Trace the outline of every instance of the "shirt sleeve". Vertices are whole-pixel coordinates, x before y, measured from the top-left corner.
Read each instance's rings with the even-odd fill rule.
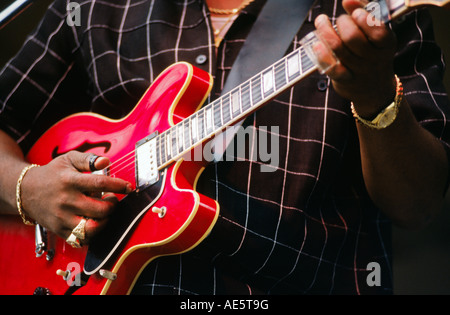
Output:
[[[70,26],[67,22],[66,1],[58,0],[49,7],[41,22],[33,34],[27,38],[18,54],[6,64],[0,73],[0,128],[14,138],[22,147],[26,151],[42,133],[58,120],[74,111],[75,106],[81,110],[80,104],[87,104],[86,83],[76,57],[76,30],[74,25]]]
[[[397,35],[398,45],[398,49],[395,60],[395,71],[403,83],[405,97],[420,125],[436,137],[442,143],[447,154],[447,158],[450,164],[450,102],[443,81],[445,66],[443,54],[435,41],[433,25],[431,16],[426,8],[410,13],[402,22],[393,24],[393,28]],[[450,179],[450,165],[448,178]]]
[[[442,141],[445,147],[449,147],[450,141],[450,102],[443,83],[443,77],[445,69],[445,65],[442,52],[434,40],[434,33],[432,20],[428,10],[420,10],[411,12],[403,22],[396,24],[393,27],[397,35],[398,45],[399,46],[395,60],[395,71],[402,81],[404,88],[404,94],[415,115],[416,118],[421,125]],[[410,34],[405,37],[404,34]]]

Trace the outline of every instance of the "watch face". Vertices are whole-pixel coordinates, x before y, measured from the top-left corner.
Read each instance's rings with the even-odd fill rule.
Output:
[[[386,110],[380,118],[379,123],[378,121],[378,126],[383,127],[385,127],[391,124],[395,119],[397,115],[397,110],[396,112],[395,108],[391,108],[388,110]]]

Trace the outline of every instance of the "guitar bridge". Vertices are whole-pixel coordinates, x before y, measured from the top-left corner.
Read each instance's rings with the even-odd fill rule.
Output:
[[[135,166],[136,172],[135,176],[136,180],[136,191],[138,192],[142,190],[151,185],[155,184],[159,180],[160,176],[158,168],[157,159],[157,154],[156,137],[158,133],[156,132],[151,135],[143,139],[136,143],[135,158]]]

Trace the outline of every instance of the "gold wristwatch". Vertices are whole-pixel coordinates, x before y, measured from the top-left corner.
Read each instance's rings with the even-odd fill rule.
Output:
[[[397,116],[399,111],[399,107],[403,97],[403,87],[401,82],[397,76],[395,76],[397,84],[396,91],[396,95],[394,101],[380,112],[373,120],[368,120],[363,118],[359,116],[354,107],[353,103],[351,103],[351,107],[352,113],[354,117],[358,122],[367,127],[374,129],[383,129],[391,125],[395,120]]]

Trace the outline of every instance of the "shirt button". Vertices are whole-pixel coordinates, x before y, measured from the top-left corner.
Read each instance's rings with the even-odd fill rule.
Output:
[[[207,56],[203,54],[199,55],[198,55],[195,60],[195,62],[199,65],[201,65],[205,64],[206,60],[207,62]]]
[[[328,84],[327,80],[323,79],[317,82],[317,87],[319,91],[323,91],[322,92],[327,90]]]

